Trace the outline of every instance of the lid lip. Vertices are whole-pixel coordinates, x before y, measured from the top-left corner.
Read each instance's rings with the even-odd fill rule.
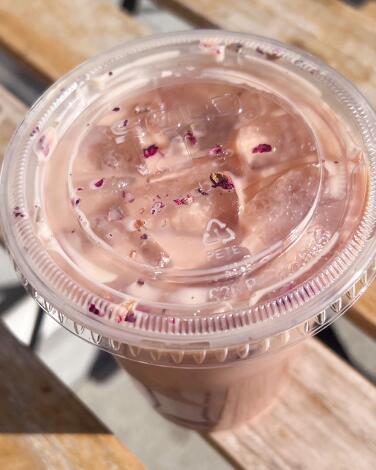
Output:
[[[113,325],[99,323],[97,319],[89,317],[84,309],[62,300],[55,292],[48,288],[26,260],[13,235],[13,228],[7,219],[9,215],[9,202],[6,196],[6,181],[11,163],[10,155],[15,153],[18,139],[38,114],[40,106],[45,103],[44,110],[51,108],[59,97],[54,96],[62,83],[70,85],[81,76],[99,65],[102,66],[109,62],[103,61],[103,54],[100,54],[78,66],[60,79],[38,99],[16,131],[7,150],[1,175],[0,199],[6,202],[0,206],[0,217],[7,246],[15,263],[41,296],[57,308],[63,307],[66,314],[76,318],[83,318],[93,324],[93,329],[108,327],[125,341],[132,342],[132,338],[149,336],[152,340],[171,338],[179,342],[198,337],[197,333],[176,333],[172,331],[168,333],[140,330],[132,326],[122,329],[117,328]],[[164,44],[180,43],[179,39],[184,38],[188,42],[209,37],[215,37],[223,39],[236,39],[280,48],[284,51],[291,52],[305,58],[325,72],[329,88],[336,88],[338,97],[342,92],[342,101],[349,106],[356,102],[357,108],[353,112],[354,118],[358,123],[369,159],[371,169],[376,175],[376,115],[366,99],[354,85],[333,69],[312,55],[301,50],[261,36],[209,30],[196,30],[191,32],[167,33],[149,38],[128,42],[124,45],[119,45],[104,54],[109,57],[108,61],[115,60],[116,53],[120,52],[123,57],[137,49],[144,50],[150,45],[155,47],[157,43],[170,40]],[[374,235],[375,211],[375,182],[371,180],[367,212],[373,227],[365,227],[369,233],[357,256],[356,271],[352,273],[347,270],[345,274],[338,277],[333,286],[342,283],[340,287],[328,297],[327,289],[317,295],[303,306],[297,307],[294,311],[295,321],[290,321],[292,327],[298,323],[296,317],[299,311],[299,323],[317,314],[321,309],[319,304],[325,299],[325,304],[330,305],[354,284],[374,258],[376,249],[376,239]],[[214,338],[222,336],[237,336],[240,331],[254,334],[257,324],[253,323],[204,334]],[[277,332],[281,317],[272,319],[261,321],[260,324],[273,323],[274,328],[266,328]],[[224,316],[233,317],[236,312],[235,310],[215,316],[220,317]],[[303,307],[308,307],[306,314],[302,315]],[[186,316],[188,322],[193,316]],[[270,336],[270,331],[265,336]]]

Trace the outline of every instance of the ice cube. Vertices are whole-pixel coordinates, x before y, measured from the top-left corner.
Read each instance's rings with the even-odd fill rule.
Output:
[[[258,250],[283,240],[304,220],[312,206],[316,196],[318,188],[320,171],[316,165],[306,165],[300,168],[292,169],[281,176],[270,181],[268,185],[255,194],[252,187],[249,194],[245,190],[246,198],[245,212],[241,218],[241,223],[246,231],[250,233],[249,239],[245,246],[252,246],[256,244]]]

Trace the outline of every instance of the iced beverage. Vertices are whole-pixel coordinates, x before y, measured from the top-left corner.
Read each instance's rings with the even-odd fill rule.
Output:
[[[304,337],[323,328],[351,304],[373,275],[374,241],[373,146],[371,137],[376,118],[363,97],[344,79],[314,58],[269,40],[222,32],[197,31],[163,36],[122,46],[84,64],[52,87],[31,111],[11,144],[1,184],[5,203],[2,214],[8,246],[22,278],[48,312],[75,333],[117,355],[119,362],[146,390],[158,412],[181,424],[198,429],[229,428],[248,420],[268,406],[286,381],[289,362]]]

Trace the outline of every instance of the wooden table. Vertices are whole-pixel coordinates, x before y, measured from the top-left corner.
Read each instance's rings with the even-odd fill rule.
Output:
[[[212,433],[206,438],[242,470],[289,470],[293,469],[310,470],[372,470],[376,468],[376,388],[315,339],[308,339],[304,351],[292,370],[290,386],[285,389],[275,406],[255,421],[236,430]]]
[[[266,35],[301,48],[316,55],[334,67],[355,83],[376,107],[376,75],[375,71],[376,55],[376,4],[372,1],[357,10],[340,0],[187,0],[156,0],[155,2],[170,9],[198,27],[218,27],[234,31],[251,32],[255,34]],[[348,317],[368,334],[376,339],[376,284],[374,284],[349,312]]]
[[[147,470],[142,463],[116,438],[109,431],[75,396],[71,391],[50,372],[46,368],[29,349],[19,344],[0,321],[0,470],[61,470],[72,469],[89,470],[93,469],[134,470]]]
[[[310,469],[376,469],[376,399],[374,387],[315,340],[307,340],[305,351],[292,372],[292,384],[274,408],[256,421],[237,430],[213,433],[204,437],[239,468],[285,470],[293,468]],[[300,46],[321,56],[356,82],[376,104],[376,83],[373,68],[375,56],[376,14],[366,18],[361,10],[357,11],[337,1],[281,0],[159,0],[165,5],[197,24],[223,27],[229,29],[264,33]],[[43,459],[59,458],[76,463],[78,449],[84,448],[105,462],[104,441],[115,442],[116,452],[123,452],[115,438],[103,432],[103,428],[86,410],[77,412],[81,422],[74,424],[74,416],[66,417],[58,424],[43,424],[44,406],[56,408],[75,398],[45,370],[28,351],[21,347],[1,327],[0,332],[0,372],[5,378],[1,380],[0,393],[4,389],[9,398],[0,403],[0,427],[3,414],[2,403],[8,410],[27,391],[29,396],[18,415],[15,410],[9,411],[0,435],[0,469],[13,468],[12,454],[19,453],[19,459],[30,457],[36,469],[43,468]],[[125,39],[146,34],[145,28],[103,0],[81,0],[78,12],[74,0],[35,0],[29,3],[18,0],[2,0],[0,7],[0,41],[11,51],[45,77],[53,81],[78,62]],[[13,128],[21,119],[26,107],[0,87],[0,156]],[[352,318],[371,334],[376,333],[373,297],[376,292],[374,287],[351,311]],[[34,382],[27,387],[17,385],[16,378],[28,376],[28,369],[33,370],[35,362],[39,371]],[[55,383],[46,400],[42,400],[44,379],[38,379],[38,374]],[[76,424],[81,431],[73,433]],[[98,427],[102,432],[89,431]]]
[[[356,83],[376,106],[376,74],[373,67],[376,62],[376,7],[371,2],[358,10],[338,0],[222,0],[157,0],[156,3],[163,5],[183,16],[197,26],[221,27],[230,30],[266,34],[309,51],[322,58]],[[23,0],[2,0],[0,4],[0,42],[39,73],[51,80],[55,80],[81,61],[122,41],[147,34],[149,30],[105,0],[80,0],[80,8],[76,9],[74,0],[34,0],[30,2]],[[348,317],[368,334],[376,338],[376,287],[374,284],[349,312]]]

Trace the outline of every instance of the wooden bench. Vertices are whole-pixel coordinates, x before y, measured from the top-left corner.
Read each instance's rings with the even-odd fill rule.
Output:
[[[49,470],[78,469],[83,470],[102,469],[125,470],[146,470],[145,466],[116,438],[109,431],[75,396],[70,390],[53,375],[46,368],[29,349],[21,345],[0,322],[0,469],[5,470],[11,469],[30,470]]]
[[[374,387],[314,339],[306,342],[305,352],[293,369],[291,387],[286,390],[274,408],[256,421],[237,430],[214,433],[204,436],[238,468],[279,469],[301,468],[308,469],[376,468],[376,399]],[[128,38],[145,34],[146,30],[117,9],[101,0],[82,1],[84,14],[71,15],[76,3],[71,0],[48,1],[36,0],[30,6],[24,2],[3,0],[0,6],[0,41],[40,73],[52,80],[88,56]],[[322,53],[323,57],[343,71],[352,68],[347,64],[352,58],[350,52],[341,53],[339,34],[344,41],[346,29],[348,34],[353,24],[360,26],[361,14],[337,2],[307,2],[297,1],[299,8],[286,0],[280,2],[264,1],[232,0],[212,1],[164,0],[159,2],[174,8],[178,5],[180,13],[190,11],[190,19],[205,24],[220,26],[230,29],[273,34],[280,39],[293,43],[284,31],[295,32],[300,45],[320,55],[320,46],[324,47],[325,35],[320,33],[320,16],[336,15],[342,28],[338,32],[334,20],[333,39],[328,41],[330,53]],[[21,120],[26,107],[0,87],[0,125],[0,153],[14,126]],[[371,38],[367,41],[357,33],[355,43],[368,46],[375,33],[373,20],[365,20],[363,29]],[[9,339],[3,340],[7,333],[0,329],[0,361],[3,343],[13,357],[23,353]],[[360,83],[364,90],[371,89],[372,99],[376,98],[376,85],[371,73]],[[367,66],[366,52],[353,60],[359,70],[370,70],[372,59]],[[1,463],[2,449],[12,449],[12,442],[0,436],[0,468],[8,468]],[[45,452],[50,452],[50,436],[41,435],[35,446],[47,439],[47,448],[39,447]],[[25,367],[29,367],[27,357],[33,361],[32,355],[28,352],[23,355]],[[92,433],[88,445],[101,445]],[[372,314],[370,320],[362,320],[364,326],[374,325]],[[291,8],[288,19],[282,8],[289,4]],[[9,371],[0,364],[0,373],[7,377]],[[25,442],[33,442],[34,436],[25,433]],[[21,444],[17,448],[21,454],[29,451]],[[77,435],[66,441],[73,447]],[[200,13],[197,5],[204,5],[205,13]],[[329,26],[331,18],[325,18],[322,23]],[[33,8],[33,21],[26,21]],[[60,19],[58,30],[55,30],[56,18]],[[364,307],[356,315],[363,318]],[[238,23],[238,6],[242,22]],[[18,377],[23,377],[23,373],[18,371]],[[217,16],[211,16],[214,8]],[[373,312],[371,302],[368,311]],[[353,80],[357,81],[355,69]],[[312,10],[314,3],[318,9]],[[113,29],[107,25],[117,25]]]

